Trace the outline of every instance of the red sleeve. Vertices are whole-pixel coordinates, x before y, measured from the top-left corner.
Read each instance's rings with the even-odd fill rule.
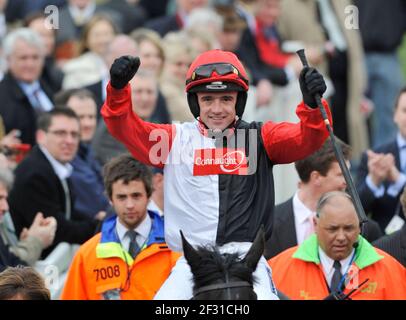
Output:
[[[319,109],[312,109],[308,107],[302,102],[297,108],[296,113],[301,121],[297,123],[289,123],[285,122],[279,123],[274,123],[270,121],[265,123],[262,128],[261,133],[266,151],[271,161],[276,164],[284,164],[293,162],[304,158],[318,150],[322,145],[329,135]],[[332,123],[331,113],[327,102],[323,99],[323,104],[326,110],[330,123]]]
[[[101,113],[108,129],[112,136],[124,144],[134,157],[138,160],[146,164],[162,168],[168,156],[174,138],[176,133],[174,124],[156,124],[147,122],[142,120],[132,111],[132,107],[130,86],[128,85],[122,89],[118,90],[112,87],[109,82],[107,88],[107,98],[102,108]]]

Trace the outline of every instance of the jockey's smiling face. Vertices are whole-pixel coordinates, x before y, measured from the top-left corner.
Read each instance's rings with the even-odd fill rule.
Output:
[[[209,92],[199,92],[197,93],[199,108],[200,106],[200,119],[208,128],[213,130],[216,129],[224,130],[234,122],[236,117],[236,111],[235,107],[236,105],[238,92],[234,91],[235,92],[221,92],[217,93]]]

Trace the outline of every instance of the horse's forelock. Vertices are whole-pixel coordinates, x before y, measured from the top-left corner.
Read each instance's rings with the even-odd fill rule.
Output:
[[[228,254],[223,254],[219,252],[218,248],[210,246],[200,247],[197,249],[201,258],[201,264],[197,267],[195,266],[192,271],[194,276],[195,288],[196,289],[209,284],[214,283],[219,280],[226,281],[226,276],[231,280],[236,280],[245,281],[251,284],[254,282],[252,271],[246,264],[241,261],[238,253]]]

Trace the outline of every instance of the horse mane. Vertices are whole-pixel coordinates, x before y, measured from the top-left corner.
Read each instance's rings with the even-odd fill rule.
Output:
[[[201,259],[199,264],[192,267],[192,271],[194,278],[195,288],[199,288],[214,283],[219,280],[223,282],[227,282],[227,274],[229,282],[232,278],[254,284],[254,278],[252,274],[253,271],[240,259],[238,253],[227,254],[229,253],[222,254],[216,246],[200,246],[197,250]]]

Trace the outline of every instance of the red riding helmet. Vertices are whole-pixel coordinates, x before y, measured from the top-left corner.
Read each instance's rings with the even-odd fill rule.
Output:
[[[196,92],[223,92],[238,91],[236,106],[236,113],[240,119],[244,111],[247,98],[247,92],[249,87],[247,74],[242,64],[239,60],[236,55],[231,52],[219,50],[210,50],[199,55],[194,61],[187,72],[186,89],[189,107],[195,118],[199,117],[200,113]]]

